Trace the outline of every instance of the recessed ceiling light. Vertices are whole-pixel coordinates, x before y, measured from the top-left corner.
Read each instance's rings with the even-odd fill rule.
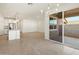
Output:
[[[48,9],[50,9],[50,5],[48,3]]]
[[[55,10],[58,11],[57,7]]]
[[[49,9],[50,9],[49,5],[48,8]]]
[[[57,4],[57,7],[59,7],[59,4]]]
[[[43,13],[43,10],[40,10],[41,14]]]

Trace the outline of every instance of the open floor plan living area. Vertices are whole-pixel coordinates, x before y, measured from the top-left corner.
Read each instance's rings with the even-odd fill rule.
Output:
[[[79,4],[77,3],[0,3],[0,55],[79,55]]]

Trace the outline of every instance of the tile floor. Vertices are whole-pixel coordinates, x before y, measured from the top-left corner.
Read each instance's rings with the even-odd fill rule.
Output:
[[[58,43],[52,40],[46,40],[44,39],[42,34],[40,33],[29,33],[31,34],[26,35],[28,34],[23,34],[20,40],[10,40],[10,41],[5,38],[7,37],[1,36],[0,37],[0,54],[3,55],[78,55],[79,54],[79,50],[68,47]]]
[[[65,36],[64,39],[65,39],[64,42],[65,44],[76,49],[79,49],[79,38],[77,38]]]

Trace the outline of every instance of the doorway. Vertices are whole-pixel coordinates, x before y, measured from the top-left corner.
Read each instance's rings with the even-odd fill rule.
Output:
[[[62,12],[60,12],[53,14],[49,15],[49,38],[52,40],[59,41],[57,42],[62,42]]]

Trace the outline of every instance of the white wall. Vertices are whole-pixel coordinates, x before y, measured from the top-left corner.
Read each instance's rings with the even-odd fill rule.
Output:
[[[37,30],[37,22],[35,20],[31,19],[23,19],[22,26],[23,26],[22,29],[23,32],[36,32]]]
[[[3,35],[4,33],[4,19],[0,14],[0,35]]]
[[[44,17],[42,18],[38,18],[37,22],[38,26],[38,30],[36,31],[40,32],[44,32],[44,28],[45,30],[44,26],[45,24]]]
[[[44,32],[44,19],[42,18],[33,18],[35,19],[31,18],[33,19],[23,19],[22,24],[22,32]]]
[[[49,17],[48,13],[45,13],[45,27],[44,32],[45,30],[44,34],[45,32],[45,39],[49,40]]]

